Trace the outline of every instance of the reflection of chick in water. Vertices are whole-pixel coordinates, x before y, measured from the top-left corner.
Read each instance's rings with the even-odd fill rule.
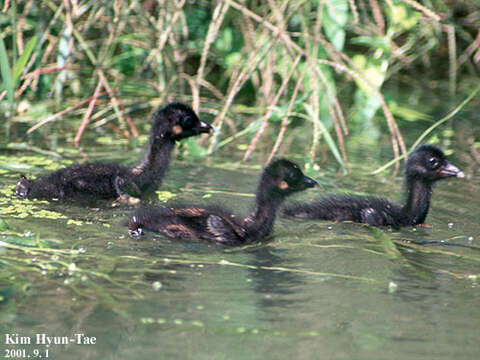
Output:
[[[191,108],[181,103],[171,103],[158,111],[155,116],[149,141],[144,158],[136,168],[129,168],[114,164],[89,163],[67,167],[44,176],[34,181],[29,180],[23,176],[16,186],[16,194],[22,198],[65,199],[91,197],[95,198],[112,199],[120,197],[124,200],[128,199],[128,195],[139,197],[143,194],[156,190],[161,182],[169,163],[170,155],[176,141],[185,138],[203,133],[209,133],[213,129],[210,125],[199,120]]]
[[[405,176],[406,176],[407,197],[405,205],[401,206],[390,202],[386,199],[374,197],[348,196],[335,195],[322,198],[312,203],[299,203],[286,206],[283,211],[284,215],[306,219],[318,219],[334,221],[351,221],[368,224],[374,226],[391,226],[395,228],[403,226],[410,226],[424,223],[429,210],[431,193],[434,182],[451,177],[464,177],[463,173],[449,162],[441,150],[431,145],[423,145],[410,154],[406,166]]]
[[[197,239],[208,240],[230,245],[240,245],[250,243],[259,240],[268,235],[272,231],[277,209],[288,195],[317,185],[316,181],[305,176],[296,164],[284,159],[271,162],[264,170],[261,176],[257,190],[255,204],[252,212],[247,218],[239,219],[224,209],[218,206],[205,208],[193,206],[162,208],[141,208],[134,213],[128,224],[130,233],[134,235],[141,235],[144,229],[155,231],[173,238],[188,239]]]

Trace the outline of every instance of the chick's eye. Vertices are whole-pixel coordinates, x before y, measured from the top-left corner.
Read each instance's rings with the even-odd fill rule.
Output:
[[[289,172],[287,176],[287,181],[290,183],[295,183],[298,179],[298,173],[296,172]]]
[[[439,162],[437,158],[433,157],[428,160],[429,165],[433,168],[436,168],[439,164]]]
[[[185,128],[189,128],[193,127],[193,119],[190,117],[185,117],[182,121],[183,127]]]

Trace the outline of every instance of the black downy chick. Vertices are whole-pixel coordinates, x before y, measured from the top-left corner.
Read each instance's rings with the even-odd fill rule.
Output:
[[[150,136],[144,157],[140,164],[132,169],[115,164],[91,163],[70,166],[51,173],[32,181],[22,175],[16,187],[16,195],[22,198],[38,198],[47,199],[56,198],[60,199],[91,198],[114,199],[119,197],[127,202],[129,195],[137,197],[156,190],[160,185],[169,163],[171,153],[176,141],[203,133],[209,133],[213,130],[210,125],[199,120],[194,111],[187,105],[180,103],[170,103],[155,114]]]
[[[394,228],[405,226],[412,226],[424,223],[429,209],[433,184],[439,180],[454,177],[463,178],[465,174],[449,162],[443,152],[435,146],[429,145],[422,145],[411,153],[407,161],[405,174],[406,180],[406,201],[403,206],[394,204],[383,198],[373,197],[333,195],[322,198],[312,203],[296,203],[286,206],[283,210],[283,215],[306,219],[317,219],[335,221],[350,221],[367,224],[373,226],[390,226]]]
[[[285,198],[291,194],[317,185],[316,181],[304,175],[296,164],[285,159],[278,159],[266,166],[261,176],[257,190],[255,203],[250,215],[245,218],[239,218],[219,206],[203,208],[195,206],[159,208],[160,207],[141,208],[136,211],[128,222],[129,231],[131,235],[141,235],[145,229],[161,233],[169,237],[190,240],[196,239],[207,240],[229,245],[241,245],[255,242],[269,235],[273,228],[277,210]]]

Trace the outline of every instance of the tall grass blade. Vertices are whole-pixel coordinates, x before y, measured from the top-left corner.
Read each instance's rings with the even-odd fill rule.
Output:
[[[480,90],[480,84],[469,96],[452,111],[443,118],[436,122],[421,134],[410,148],[409,152],[413,150],[436,128],[454,116],[474,98]],[[369,174],[375,175],[385,170],[391,166],[405,157],[406,156],[402,155],[394,159],[393,159],[384,165],[378,168],[374,171]]]
[[[7,92],[7,96],[10,104],[13,104],[14,90],[12,75],[9,63],[7,51],[5,45],[3,38],[0,37],[0,71],[2,76],[3,82],[3,87]]]
[[[425,138],[428,134],[429,134],[436,128],[440,125],[452,118],[455,115],[473,99],[477,94],[480,90],[480,84],[469,96],[452,111],[443,118],[439,120],[422,133],[420,136],[414,143],[411,147],[410,150],[411,151],[417,147]]]
[[[23,52],[18,59],[13,71],[13,86],[14,90],[17,87],[19,79],[22,74],[29,59],[35,47],[36,43],[38,39],[38,35],[36,35],[31,39],[29,40],[25,47]]]
[[[331,151],[337,161],[341,166],[344,172],[345,175],[347,172],[346,166],[342,158],[338,148],[335,143],[335,142],[326,128],[323,122],[319,119],[318,118],[318,123],[320,127],[320,129],[325,138],[325,140]],[[305,109],[312,120],[313,122],[313,118],[315,113],[312,107],[308,104],[304,104]]]

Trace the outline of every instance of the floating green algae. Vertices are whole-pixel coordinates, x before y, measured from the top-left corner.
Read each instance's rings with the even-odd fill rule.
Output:
[[[0,215],[7,215],[11,217],[18,218],[25,218],[31,216],[37,218],[52,219],[54,220],[59,219],[63,219],[68,218],[60,213],[55,211],[47,210],[38,208],[35,203],[31,202],[28,200],[13,200],[9,205],[0,207]],[[0,205],[3,203],[0,201]]]
[[[3,168],[4,170],[30,172],[39,172],[41,168],[48,171],[54,171],[64,167],[73,163],[73,161],[64,159],[60,161],[57,159],[52,159],[51,157],[40,155],[27,155],[19,157],[17,156],[12,156],[0,155],[0,168]]]
[[[70,219],[68,220],[67,221],[67,225],[73,225],[80,226],[84,225],[84,222],[79,220],[76,220]]]
[[[48,201],[40,200],[19,199],[14,196],[14,190],[12,186],[7,188],[0,188],[0,215],[7,215],[16,218],[24,218],[31,216],[36,218],[55,219],[62,219],[67,217],[58,212],[39,208],[39,205],[46,205],[50,203]]]
[[[158,194],[158,199],[162,202],[166,202],[175,197],[176,197],[176,194],[173,193],[168,191],[156,191],[157,196]]]

